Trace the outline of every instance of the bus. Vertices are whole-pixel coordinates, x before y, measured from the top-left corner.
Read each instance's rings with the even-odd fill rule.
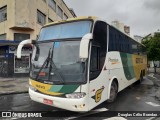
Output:
[[[71,111],[82,112],[91,110],[100,104],[105,101],[112,102],[116,99],[118,93],[130,85],[137,81],[141,81],[146,74],[147,70],[147,58],[144,50],[144,46],[134,40],[126,34],[122,32],[110,25],[106,22],[96,17],[88,16],[90,17],[83,17],[71,18],[66,20],[58,21],[45,25],[40,31],[39,35],[38,40],[32,40],[30,39],[22,41],[19,45],[17,51],[17,58],[21,58],[21,51],[23,46],[27,44],[32,44],[33,48],[31,63],[29,83],[29,93],[31,100],[48,105],[67,110]]]

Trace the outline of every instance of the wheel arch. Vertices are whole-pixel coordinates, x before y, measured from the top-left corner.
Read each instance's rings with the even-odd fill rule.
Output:
[[[108,92],[107,97],[108,100],[110,96],[110,91],[112,82],[115,81],[117,85],[118,89],[119,92],[119,85],[118,78],[117,77],[113,77],[109,82]]]

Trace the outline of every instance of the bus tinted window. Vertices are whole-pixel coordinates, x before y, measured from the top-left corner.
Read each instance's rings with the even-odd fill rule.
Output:
[[[108,49],[109,47],[108,51],[116,51],[128,53],[133,54],[137,54],[141,55],[146,53],[142,52],[144,51],[144,46],[143,48],[142,44],[139,43],[134,40],[118,30],[111,26],[110,25],[109,32],[109,45]]]
[[[100,70],[101,70],[104,64],[105,59],[107,50],[107,24],[106,23],[101,21],[97,21],[94,28],[93,36],[94,40],[92,41],[94,41],[93,45],[95,43],[100,46]]]
[[[90,75],[90,80],[92,80],[98,76],[104,65],[105,60],[107,51],[107,25],[106,23],[101,21],[97,21],[95,24],[93,34],[93,40],[92,45],[91,58],[91,62],[90,66],[91,64],[90,70],[92,73]],[[98,56],[97,60],[94,61],[94,66],[93,64],[93,60],[96,58],[92,57],[93,56],[95,55],[95,51],[97,53],[97,58]],[[97,67],[96,71],[92,71],[94,70],[96,70],[92,68],[94,67],[92,66]],[[94,47],[92,46],[96,46],[97,47]],[[98,50],[96,51],[94,50]]]

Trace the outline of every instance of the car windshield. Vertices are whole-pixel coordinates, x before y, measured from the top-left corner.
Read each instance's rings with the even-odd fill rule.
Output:
[[[45,27],[41,29],[40,35],[38,41],[50,40],[54,39],[58,39],[73,38],[80,38],[84,36],[86,34],[91,32],[91,29],[92,21],[78,21],[74,22],[71,22],[59,24],[54,25]]]
[[[85,70],[84,63],[80,62],[79,57],[79,51],[80,41],[62,41],[60,42],[53,42],[39,43],[37,44],[38,48],[37,50],[37,47],[34,48],[32,58],[32,66],[31,70],[30,75],[33,79],[45,81],[47,83],[53,82],[54,84],[57,83],[77,82],[84,82],[85,72],[84,73]],[[38,54],[38,58],[36,61],[35,58],[37,55]]]

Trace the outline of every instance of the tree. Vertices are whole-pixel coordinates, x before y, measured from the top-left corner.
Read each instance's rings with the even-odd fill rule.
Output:
[[[154,36],[149,36],[144,39],[143,38],[142,45],[143,43],[146,47],[147,56],[149,61],[153,61],[155,70],[155,74],[156,72],[155,60],[156,61],[160,61],[160,33],[155,33]]]

